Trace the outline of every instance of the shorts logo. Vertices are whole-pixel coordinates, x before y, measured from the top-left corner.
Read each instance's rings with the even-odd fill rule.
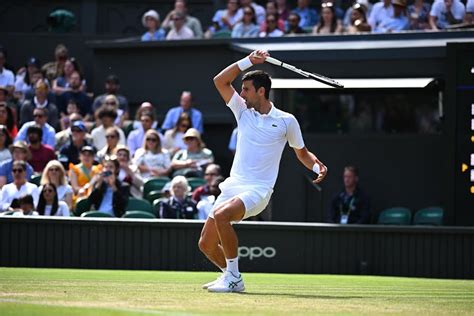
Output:
[[[266,258],[272,258],[276,256],[276,249],[272,247],[260,248],[262,247],[250,247],[242,246],[238,248],[238,256],[241,258],[250,258],[248,259],[252,260],[255,258],[265,257]]]

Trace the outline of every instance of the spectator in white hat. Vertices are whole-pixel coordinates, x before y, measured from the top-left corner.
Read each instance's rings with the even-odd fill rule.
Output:
[[[141,36],[141,41],[151,41],[164,40],[166,36],[165,32],[160,26],[160,17],[157,11],[153,10],[148,10],[150,11],[145,12],[142,18],[142,23],[145,28],[147,28],[147,32]]]

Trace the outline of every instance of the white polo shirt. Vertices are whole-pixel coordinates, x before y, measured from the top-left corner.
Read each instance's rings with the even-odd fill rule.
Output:
[[[7,69],[3,68],[4,69],[0,69],[0,86],[14,86],[15,84],[15,77],[12,71],[11,71]]]
[[[299,125],[296,119],[293,115],[277,109],[272,102],[272,108],[268,114],[261,114],[253,108],[248,109],[244,100],[236,91],[227,105],[232,111],[238,123],[238,137],[237,141],[236,152],[230,174],[230,177],[242,183],[264,187],[271,190],[276,182],[282,153],[287,141],[292,148],[300,149],[304,147],[304,143]]]

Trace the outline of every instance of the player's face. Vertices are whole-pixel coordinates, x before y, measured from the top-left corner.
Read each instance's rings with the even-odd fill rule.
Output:
[[[247,107],[256,107],[254,106],[258,104],[259,97],[255,88],[251,80],[244,80],[242,84],[242,90],[240,94],[241,97],[246,101],[247,105]]]

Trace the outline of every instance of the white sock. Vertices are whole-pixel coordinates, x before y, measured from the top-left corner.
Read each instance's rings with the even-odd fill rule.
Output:
[[[239,275],[238,262],[238,257],[231,259],[227,259],[226,257],[226,265],[227,263],[226,271],[228,271],[237,276]]]

